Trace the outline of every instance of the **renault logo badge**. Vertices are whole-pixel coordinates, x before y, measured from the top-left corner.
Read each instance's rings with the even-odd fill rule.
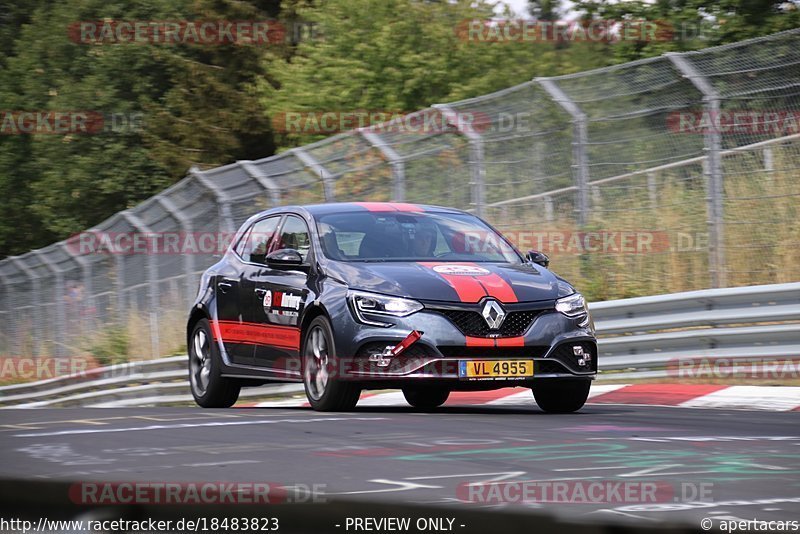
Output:
[[[483,317],[490,329],[495,330],[500,328],[507,314],[497,301],[490,300],[485,303],[481,313]]]

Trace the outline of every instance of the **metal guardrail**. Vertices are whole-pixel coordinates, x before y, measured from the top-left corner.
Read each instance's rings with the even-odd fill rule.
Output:
[[[626,299],[596,303],[590,307],[599,335],[599,362],[601,370],[638,369],[652,370],[666,367],[671,363],[689,358],[736,358],[800,356],[800,283],[779,284],[694,291],[674,294]]]
[[[663,370],[671,363],[689,358],[800,357],[800,283],[781,284],[705,290],[602,302],[590,305],[599,336],[599,363],[601,371],[629,370],[635,372],[612,376],[634,378],[655,378],[668,375]],[[90,375],[67,376],[31,383],[0,387],[0,407],[93,406],[102,407],[167,404],[191,401],[186,373],[186,355],[117,365],[92,370]],[[242,390],[242,398],[298,394],[303,389],[299,384],[276,384]]]

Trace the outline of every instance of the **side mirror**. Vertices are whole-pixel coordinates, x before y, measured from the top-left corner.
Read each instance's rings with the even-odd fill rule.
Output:
[[[526,255],[526,259],[530,262],[541,266],[545,268],[549,266],[550,261],[549,257],[545,254],[541,252],[533,250],[529,250]]]
[[[267,255],[266,260],[267,265],[278,267],[286,266],[287,267],[295,267],[303,265],[303,258],[297,250],[288,248],[274,251]]]

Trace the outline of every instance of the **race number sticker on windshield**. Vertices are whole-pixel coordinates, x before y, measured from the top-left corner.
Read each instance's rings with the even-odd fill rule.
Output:
[[[438,265],[433,267],[434,271],[440,274],[446,275],[469,276],[481,276],[490,274],[490,271],[482,267],[467,265],[452,264],[448,265]]]

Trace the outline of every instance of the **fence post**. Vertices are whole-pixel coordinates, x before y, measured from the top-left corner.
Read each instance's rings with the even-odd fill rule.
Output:
[[[5,340],[4,342],[0,342],[0,357],[5,353],[9,352],[8,347],[10,346],[11,334],[10,326],[11,324],[10,318],[8,317],[10,309],[10,291],[11,285],[7,276],[0,270],[0,284],[2,285],[0,293],[0,299],[4,304],[4,309],[0,309],[0,317],[2,317],[3,323],[5,326],[4,332],[0,332],[0,340]]]
[[[41,311],[41,287],[39,277],[17,256],[11,256],[7,258],[12,263],[30,279],[32,291],[30,300],[31,306],[34,311],[32,330],[32,349],[33,357],[37,358],[41,356],[41,345],[43,322]]]
[[[150,325],[151,352],[152,358],[157,358],[160,354],[158,324],[159,296],[158,291],[158,272],[157,257],[152,251],[148,251],[147,258],[148,298],[150,304],[150,308],[148,316]],[[127,210],[123,210],[121,215],[136,231],[146,235],[152,235],[153,233],[147,225],[137,216]]]
[[[470,162],[472,186],[472,203],[475,207],[476,214],[481,218],[484,214],[486,201],[485,200],[485,179],[486,175],[483,138],[478,132],[463,121],[461,115],[456,112],[449,106],[445,104],[434,104],[433,108],[439,110],[446,122],[456,128],[457,131],[468,139],[470,147]]]
[[[589,179],[588,156],[587,152],[588,142],[588,120],[586,115],[576,103],[572,101],[556,83],[553,79],[540,77],[534,79],[548,94],[558,104],[573,118],[573,164],[575,183],[577,190],[577,222],[579,227],[585,226],[588,221],[587,215],[590,207],[588,185]]]
[[[774,167],[774,163],[773,152],[772,148],[768,146],[763,149],[764,170],[768,172],[773,172],[775,168]]]
[[[30,253],[38,257],[41,262],[53,275],[55,279],[55,295],[52,297],[55,305],[55,311],[54,338],[52,342],[53,348],[53,357],[60,357],[64,355],[64,349],[65,334],[66,330],[65,325],[66,321],[65,304],[66,293],[64,284],[63,273],[49,261],[46,253],[42,250],[35,250]]]
[[[388,160],[392,168],[393,182],[393,201],[398,202],[404,202],[406,197],[405,166],[404,159],[376,133],[365,128],[359,128],[358,131],[365,140],[374,148],[380,151],[384,157]]]
[[[721,158],[721,134],[717,129],[711,128],[704,136],[704,143],[707,154],[707,164],[706,168],[708,197],[707,204],[709,235],[709,266],[711,277],[711,283],[714,288],[727,286],[725,267],[724,242],[724,217],[723,210],[724,182]],[[720,95],[706,77],[702,75],[688,59],[681,54],[672,52],[665,54],[683,77],[688,79],[693,86],[703,94],[704,109],[710,115],[713,123],[720,118]]]
[[[192,222],[190,218],[183,214],[174,202],[166,196],[160,194],[155,197],[156,202],[160,205],[172,216],[177,220],[183,232],[187,234],[191,233],[193,230]],[[182,255],[184,263],[186,294],[187,298],[191,298],[197,288],[194,280],[195,262],[195,254],[184,252]],[[187,303],[187,306],[192,303]]]
[[[299,147],[290,150],[291,153],[305,166],[317,174],[322,181],[323,185],[324,197],[327,203],[335,201],[335,197],[333,176],[328,170],[309,154],[300,148]]]
[[[60,243],[63,252],[71,257],[81,267],[84,301],[80,309],[81,316],[80,321],[82,328],[81,337],[94,327],[94,316],[87,312],[95,308],[93,285],[92,280],[92,267],[91,262],[82,256],[73,252],[65,241]]]
[[[194,166],[189,169],[189,175],[195,178],[200,185],[211,191],[217,201],[221,220],[220,230],[226,231],[232,234],[236,231],[235,225],[231,211],[229,198],[224,191],[197,167]]]
[[[657,181],[657,177],[655,172],[647,172],[647,180],[648,196],[651,206],[653,209],[657,208],[658,202]]]
[[[281,205],[280,192],[281,194],[280,188],[277,184],[251,161],[247,160],[237,162],[242,169],[263,188],[269,193],[272,208]]]

